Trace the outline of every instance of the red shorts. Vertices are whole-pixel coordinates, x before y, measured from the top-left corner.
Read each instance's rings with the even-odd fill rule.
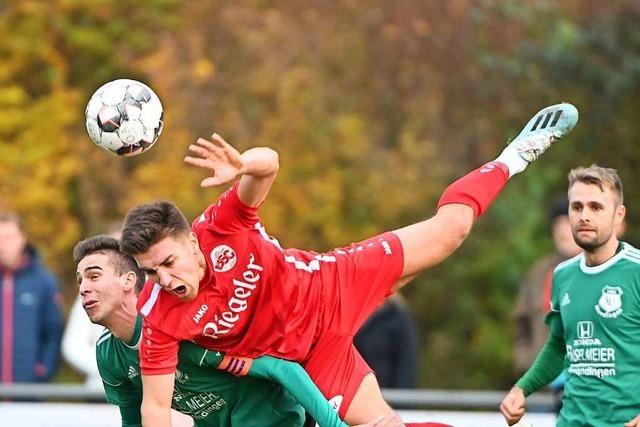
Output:
[[[353,346],[353,337],[373,311],[377,309],[392,292],[391,287],[401,277],[404,261],[403,250],[399,239],[395,234],[388,232],[342,249],[338,249],[326,254],[336,256],[336,268],[329,274],[322,276],[322,299],[324,304],[320,319],[319,332],[307,358],[303,364],[306,370],[319,388],[339,412],[340,416],[344,416],[364,377],[372,371]]]

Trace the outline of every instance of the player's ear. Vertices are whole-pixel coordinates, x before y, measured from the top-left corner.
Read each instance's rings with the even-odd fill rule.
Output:
[[[137,276],[135,272],[131,271],[130,271],[124,274],[124,281],[123,286],[125,291],[131,291],[135,289],[135,287],[137,280]]]
[[[624,222],[626,214],[626,208],[624,205],[620,204],[620,205],[616,207],[615,216],[615,223],[616,229],[623,228],[624,228]]]
[[[193,250],[194,254],[197,254],[199,250],[198,240],[197,237],[194,232],[190,232],[188,237],[189,243],[189,248]]]

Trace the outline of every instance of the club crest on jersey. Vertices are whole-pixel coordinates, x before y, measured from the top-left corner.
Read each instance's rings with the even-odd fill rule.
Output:
[[[621,288],[607,285],[602,289],[602,293],[595,308],[596,312],[601,316],[607,318],[616,318],[623,312],[621,299],[623,292]]]
[[[212,251],[210,255],[214,270],[217,272],[224,272],[228,271],[234,267],[237,261],[237,257],[235,251],[230,247],[226,245],[220,245],[215,247]]]

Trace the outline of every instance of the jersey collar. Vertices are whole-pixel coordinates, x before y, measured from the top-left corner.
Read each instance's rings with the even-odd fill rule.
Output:
[[[130,342],[123,342],[126,346],[132,349],[138,350],[142,336],[142,317],[138,314],[136,321],[132,338]]]
[[[580,268],[583,273],[592,275],[599,273],[605,270],[617,262],[627,253],[628,249],[628,244],[624,242],[620,242],[617,253],[612,257],[608,260],[601,264],[596,266],[590,266],[586,265],[584,254],[581,254],[580,263]]]

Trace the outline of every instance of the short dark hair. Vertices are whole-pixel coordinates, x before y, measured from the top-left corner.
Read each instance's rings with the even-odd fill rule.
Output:
[[[559,217],[564,216],[568,216],[569,202],[567,195],[562,195],[554,199],[549,210],[549,220],[551,224]]]
[[[134,258],[120,251],[118,240],[106,235],[98,235],[83,240],[76,245],[73,250],[73,256],[76,266],[86,257],[93,254],[102,254],[107,255],[110,265],[113,267],[116,274],[121,275],[131,271],[136,274],[136,281],[135,288],[138,293],[144,285],[146,277],[144,273],[138,266]]]
[[[190,225],[182,212],[172,203],[165,201],[158,201],[150,203],[139,205],[128,212],[124,222],[120,244],[120,250],[125,253],[133,256],[147,251],[150,247],[166,237],[174,237],[190,232]]]

